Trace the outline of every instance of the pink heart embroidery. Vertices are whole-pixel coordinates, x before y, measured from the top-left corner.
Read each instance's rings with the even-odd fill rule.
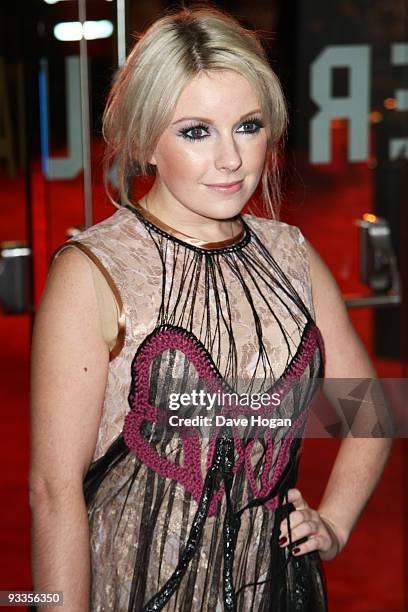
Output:
[[[158,328],[141,344],[132,362],[132,382],[129,398],[130,411],[126,416],[123,431],[124,440],[131,451],[146,465],[164,477],[178,481],[189,491],[198,504],[201,497],[204,483],[201,471],[201,443],[198,431],[182,438],[184,457],[183,465],[178,465],[159,455],[142,434],[141,429],[144,422],[156,423],[160,417],[160,409],[149,403],[149,390],[150,366],[154,358],[160,353],[171,348],[178,350],[186,355],[195,368],[200,379],[206,383],[207,389],[214,393],[225,390],[222,377],[202,343],[191,333],[178,327],[167,325]],[[261,486],[257,487],[256,480],[251,461],[251,450],[255,441],[251,439],[244,447],[237,431],[233,428],[234,441],[238,456],[233,468],[234,475],[243,463],[254,496],[266,496],[280,477],[287,463],[292,442],[296,434],[306,419],[307,413],[306,408],[292,425],[291,430],[282,441],[272,475],[268,477],[272,464],[273,448],[272,432],[267,430],[264,435],[267,441],[265,462],[261,475]],[[267,393],[278,392],[282,398],[286,395],[295,381],[301,376],[321,339],[317,326],[311,321],[305,328],[297,353],[283,374]],[[224,493],[224,482],[212,494],[208,515],[215,514],[218,504]],[[216,436],[214,436],[208,447],[206,467],[210,468],[215,450]],[[264,503],[270,510],[277,506],[277,496]],[[230,406],[227,410],[244,413],[242,406]]]

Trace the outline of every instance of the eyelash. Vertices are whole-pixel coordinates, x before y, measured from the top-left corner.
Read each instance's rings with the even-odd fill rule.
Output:
[[[204,136],[195,137],[187,135],[189,131],[200,129],[208,132],[209,126],[205,124],[200,122],[200,123],[193,124],[184,128],[179,131],[179,134],[184,138],[191,141],[198,141],[203,140],[208,137],[208,134]],[[248,131],[240,132],[248,135],[252,135],[257,134],[264,125],[260,119],[256,117],[251,117],[241,123],[239,127],[252,124],[256,127],[253,131]]]

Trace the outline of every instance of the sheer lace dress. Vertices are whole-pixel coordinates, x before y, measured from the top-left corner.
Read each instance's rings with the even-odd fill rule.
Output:
[[[241,214],[242,230],[233,239],[214,244],[187,240],[137,207],[123,207],[106,219],[59,247],[55,256],[68,246],[79,249],[96,265],[113,291],[119,316],[119,332],[112,350],[102,416],[93,460],[83,484],[89,515],[92,573],[92,611],[224,611],[320,612],[327,609],[324,577],[317,553],[295,557],[290,553],[294,543],[284,548],[278,547],[279,523],[294,506],[284,503],[287,490],[295,485],[302,433],[307,420],[309,402],[324,371],[322,340],[314,319],[306,244],[298,228],[276,221]],[[291,419],[291,425],[255,431],[229,427],[189,432],[163,425],[170,413],[170,394],[191,393],[198,389],[244,394],[279,393],[280,403],[257,412],[271,417]],[[190,403],[182,414],[194,417],[203,411]]]

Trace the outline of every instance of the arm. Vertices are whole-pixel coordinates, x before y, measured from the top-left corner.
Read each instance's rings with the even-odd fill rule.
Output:
[[[83,256],[71,248],[66,250],[53,262],[35,322],[31,358],[31,384],[30,395],[32,426],[31,442],[30,501],[32,513],[32,563],[34,588],[38,590],[63,591],[65,612],[87,612],[89,604],[90,569],[87,513],[82,492],[83,478],[91,461],[96,442],[107,377],[109,353],[103,338],[91,271]],[[47,607],[43,609],[51,612],[54,608]]]
[[[380,478],[392,446],[392,440],[388,438],[359,438],[345,437],[341,444],[322,499],[318,509],[319,514],[332,525],[339,539],[340,549],[344,547],[358,519]],[[329,270],[315,250],[309,245],[313,298],[315,306],[316,320],[324,339],[326,350],[326,370],[325,374],[327,378],[376,378],[376,372],[350,320],[340,292]],[[331,398],[334,403],[336,398]]]
[[[288,500],[295,505],[296,511],[292,512],[291,521],[294,541],[308,535],[308,540],[299,546],[296,554],[302,554],[317,549],[322,559],[333,559],[345,545],[358,519],[381,476],[392,445],[392,440],[388,438],[358,438],[346,437],[342,441],[322,499],[317,511],[310,509],[297,489],[291,489]],[[332,275],[316,251],[308,243],[313,299],[317,324],[322,334],[325,346],[326,357],[325,378],[333,379],[375,378],[376,374],[372,364],[363,346],[352,325],[340,292]],[[288,536],[285,521],[281,530],[282,537]],[[335,394],[331,397],[329,386],[328,398],[335,404],[336,400]],[[339,387],[343,389],[348,381],[340,381]]]

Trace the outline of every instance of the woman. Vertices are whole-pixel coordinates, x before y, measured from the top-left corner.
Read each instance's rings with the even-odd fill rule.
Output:
[[[196,8],[159,18],[137,42],[111,90],[103,121],[109,156],[117,165],[120,204],[113,215],[61,246],[55,255],[35,324],[32,359],[32,404],[33,424],[31,482],[33,522],[33,568],[35,589],[63,590],[65,610],[243,610],[327,610],[326,595],[320,559],[333,559],[343,548],[382,471],[390,447],[385,440],[344,439],[319,509],[311,509],[295,484],[300,441],[306,422],[309,403],[320,377],[375,377],[374,370],[350,323],[338,289],[327,268],[296,227],[276,221],[278,197],[277,151],[286,125],[286,109],[280,86],[255,35],[216,10]],[[188,430],[169,427],[169,399],[203,389],[253,394],[272,391],[280,397],[279,406],[265,408],[264,414],[290,418],[292,424],[262,432],[229,426]],[[273,219],[239,214],[260,182]],[[156,174],[152,188],[139,203],[131,199],[131,183],[135,174]],[[203,413],[191,400],[182,415],[202,417]]]

